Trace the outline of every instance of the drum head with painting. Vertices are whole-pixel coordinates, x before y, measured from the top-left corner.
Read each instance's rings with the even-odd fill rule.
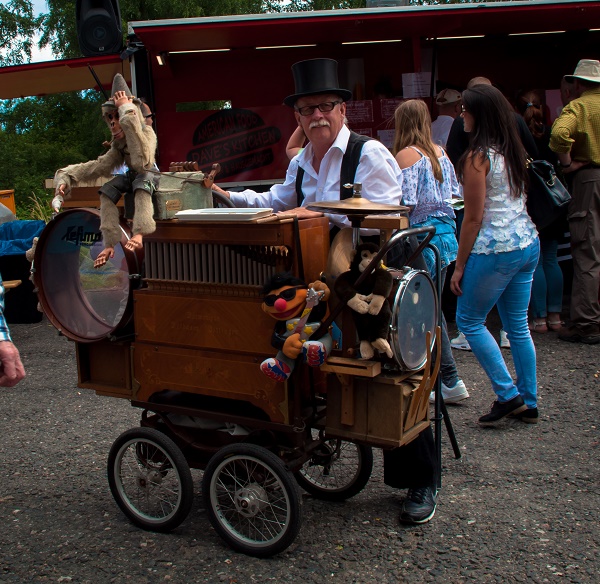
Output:
[[[392,310],[391,337],[391,345],[395,360],[403,370],[414,371],[419,370],[424,367],[427,361],[427,332],[431,333],[431,346],[433,346],[438,318],[438,303],[434,285],[429,275],[423,271],[408,269],[398,282]]]
[[[141,256],[123,248],[129,236],[127,224],[121,224],[122,242],[114,247],[114,257],[100,268],[94,268],[94,261],[103,249],[99,212],[91,209],[73,209],[60,214],[48,224],[40,236],[34,260],[34,280],[42,307],[49,319],[65,336],[80,342],[93,342],[112,335],[132,319],[132,281],[136,286],[140,278],[130,279],[131,274],[140,274]]]

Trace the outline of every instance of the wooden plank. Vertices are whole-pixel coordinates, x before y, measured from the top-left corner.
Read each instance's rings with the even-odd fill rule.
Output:
[[[348,375],[338,374],[338,379],[340,380],[342,393],[341,400],[341,424],[348,426],[353,426],[355,422],[354,407],[354,386],[352,377]]]
[[[373,378],[381,373],[381,363],[376,361],[360,360],[333,356],[328,358],[327,362],[321,366],[321,370],[327,372],[339,374],[350,375]]]

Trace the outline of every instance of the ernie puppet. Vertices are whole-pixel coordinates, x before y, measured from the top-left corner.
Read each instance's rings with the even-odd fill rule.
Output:
[[[277,273],[265,283],[262,291],[263,297],[262,310],[277,321],[270,344],[278,350],[276,357],[267,359],[261,363],[260,367],[262,372],[269,377],[280,382],[288,379],[294,368],[297,359],[301,353],[309,366],[318,367],[324,363],[332,348],[332,338],[328,331],[316,337],[315,334],[326,314],[330,290],[321,280],[308,284],[288,273]],[[318,301],[312,310],[309,306]],[[306,318],[305,324],[298,324]]]

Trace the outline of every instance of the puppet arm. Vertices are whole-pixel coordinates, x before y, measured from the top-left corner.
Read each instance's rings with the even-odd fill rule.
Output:
[[[145,125],[138,107],[134,104],[130,102],[119,107],[119,120],[122,128],[125,135],[130,158],[130,168],[136,172],[140,172],[144,170],[151,170],[155,163],[155,155],[157,144],[157,140],[156,135],[150,126]]]
[[[57,170],[54,178],[55,192],[58,195],[63,193],[59,190],[61,185],[66,185],[64,188],[64,194],[68,194],[72,187],[76,187],[79,183],[84,182],[93,181],[99,178],[107,178],[111,176],[114,169],[123,163],[124,156],[114,145],[107,153],[94,160],[82,163],[71,165]]]
[[[300,333],[295,333],[286,338],[282,351],[286,357],[292,359],[296,359],[299,355],[302,349],[303,345],[302,341],[300,339]]]

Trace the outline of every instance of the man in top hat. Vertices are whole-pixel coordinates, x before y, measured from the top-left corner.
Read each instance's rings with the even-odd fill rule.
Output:
[[[557,153],[560,164],[565,174],[572,173],[572,197],[567,214],[571,238],[571,252],[573,260],[573,280],[570,311],[570,322],[559,330],[559,339],[566,341],[593,344],[600,342],[600,304],[599,300],[600,280],[600,68],[600,61],[584,59],[579,62],[573,75],[565,75],[565,81],[572,84],[573,99],[566,105],[552,126],[550,148]]]
[[[292,66],[296,92],[284,99],[284,103],[293,109],[298,126],[302,128],[308,142],[302,152],[291,161],[283,184],[274,185],[268,192],[260,193],[250,190],[245,190],[239,193],[227,192],[213,185],[216,191],[228,196],[236,207],[272,207],[274,211],[292,213],[300,218],[313,217],[321,214],[306,209],[307,205],[316,202],[340,200],[340,175],[343,155],[346,151],[351,134],[345,123],[346,103],[352,96],[351,91],[338,87],[337,62],[331,59],[312,59],[299,62]],[[363,185],[362,195],[373,202],[399,205],[401,200],[401,171],[394,158],[386,147],[376,140],[368,140],[363,146],[354,181]],[[330,226],[349,227],[350,223],[345,215],[329,215]],[[297,192],[297,175],[301,173],[299,189],[302,193]]]
[[[115,184],[116,177],[99,189],[100,198],[101,228],[104,248],[94,263],[94,267],[99,268],[114,256],[114,247],[121,241],[121,232],[119,224],[119,212],[116,205],[124,192],[133,192],[135,210],[133,216],[132,237],[124,246],[131,251],[141,247],[143,235],[151,233],[155,230],[152,196],[158,185],[158,175],[155,171],[155,154],[157,143],[156,135],[141,109],[142,102],[132,95],[123,77],[118,73],[113,79],[112,97],[102,105],[103,118],[109,127],[112,139],[107,153],[92,161],[68,166],[57,171],[54,178],[55,190],[55,200],[60,200],[75,186],[81,182],[111,177],[118,168],[125,164],[129,170],[126,175],[121,176],[119,184]]]
[[[283,211],[305,218],[321,215],[304,208],[312,202],[341,200],[340,178],[343,156],[351,140],[351,134],[345,123],[346,103],[351,97],[351,92],[338,86],[337,61],[329,59],[313,59],[294,64],[292,68],[296,92],[284,99],[284,103],[293,109],[296,120],[308,139],[306,147],[291,160],[284,183],[272,187],[268,192],[262,193],[246,190],[240,193],[229,193],[218,188],[214,189],[229,197],[237,207],[272,207],[276,212]],[[437,490],[437,459],[432,432],[429,427],[407,446],[384,452],[384,483],[396,488],[409,488],[401,509],[400,520],[405,523],[418,524],[428,522],[435,514]],[[384,145],[375,140],[368,140],[363,145],[354,180],[363,184],[362,192],[365,197],[375,202],[386,204],[401,204],[401,171],[395,159]],[[343,227],[350,226],[346,216],[329,214],[330,226]]]
[[[439,92],[435,101],[438,108],[439,115],[432,123],[431,128],[432,138],[435,143],[445,148],[448,137],[453,121],[461,113],[461,95],[457,90],[446,88]]]

